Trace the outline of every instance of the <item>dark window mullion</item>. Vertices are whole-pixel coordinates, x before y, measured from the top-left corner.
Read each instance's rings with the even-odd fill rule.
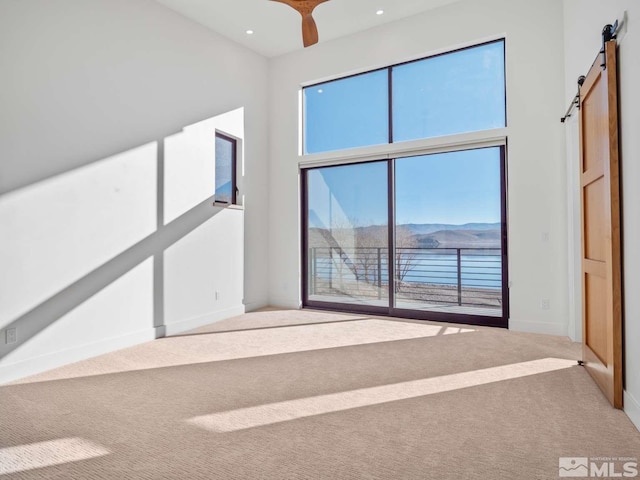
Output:
[[[231,151],[229,152],[230,158],[230,165],[229,180],[231,185],[230,194],[228,201],[219,200],[217,197],[215,200],[216,202],[230,204],[237,204],[237,140],[234,138],[219,132],[215,132],[216,152],[218,148],[218,142],[221,141],[228,143]],[[218,187],[214,185],[214,197],[218,192]],[[217,168],[218,159],[216,157],[216,164],[213,168]]]
[[[389,144],[393,144],[393,67],[389,67],[388,70],[388,125],[389,133],[388,131]]]
[[[501,247],[502,301],[502,318],[503,326],[508,328],[510,312],[509,278],[508,263],[508,229],[507,218],[508,220],[507,172],[506,145],[500,146],[500,165],[501,187]]]
[[[235,139],[232,143],[232,148],[231,171],[231,179],[232,183],[231,188],[232,193],[231,196],[231,203],[235,205],[237,202],[237,143]]]
[[[309,298],[309,249],[308,230],[309,226],[308,213],[308,170],[303,169],[300,171],[301,193],[301,219],[302,233],[301,237],[302,253],[301,257],[302,263],[301,267],[302,279],[302,299],[303,305],[307,305]]]
[[[391,158],[388,162],[388,172],[387,176],[388,182],[388,255],[387,259],[389,307],[391,309],[395,308],[396,268],[395,245],[396,241],[395,228],[395,160]]]

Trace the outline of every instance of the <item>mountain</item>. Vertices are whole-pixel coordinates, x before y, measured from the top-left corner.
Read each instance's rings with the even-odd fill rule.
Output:
[[[491,230],[500,229],[501,227],[500,223],[469,223],[460,225],[448,224],[405,224],[398,226],[408,230],[414,234],[427,234],[435,232],[447,230],[447,231],[456,230]]]
[[[464,225],[441,224],[406,224],[398,226],[396,235],[398,247],[447,248],[500,248],[501,228],[500,223],[469,223]],[[340,245],[344,248],[361,247],[385,247],[388,243],[388,230],[386,226],[372,225],[367,227],[345,228],[329,230],[312,227],[309,231],[309,245],[319,247],[336,246]]]
[[[419,246],[426,248],[500,248],[501,233],[500,229],[483,230],[471,230],[461,229],[459,230],[442,230],[426,234],[412,235]]]

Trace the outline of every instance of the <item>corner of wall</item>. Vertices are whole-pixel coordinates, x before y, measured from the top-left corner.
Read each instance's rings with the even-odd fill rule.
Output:
[[[640,432],[640,402],[629,392],[625,390],[624,395],[624,410],[627,415],[635,426]]]

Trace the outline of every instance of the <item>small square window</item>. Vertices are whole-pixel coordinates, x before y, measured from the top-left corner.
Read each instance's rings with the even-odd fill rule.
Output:
[[[236,167],[237,153],[237,140],[220,133],[216,133],[215,166],[215,202],[220,203],[233,204],[237,203]]]

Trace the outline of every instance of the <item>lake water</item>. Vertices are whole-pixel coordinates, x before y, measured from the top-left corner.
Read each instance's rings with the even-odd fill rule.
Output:
[[[457,255],[445,255],[440,254],[423,256],[413,261],[409,261],[409,267],[402,281],[409,282],[449,285],[457,285],[458,281]],[[497,255],[461,255],[461,282],[464,287],[501,288],[502,266],[501,257]]]

